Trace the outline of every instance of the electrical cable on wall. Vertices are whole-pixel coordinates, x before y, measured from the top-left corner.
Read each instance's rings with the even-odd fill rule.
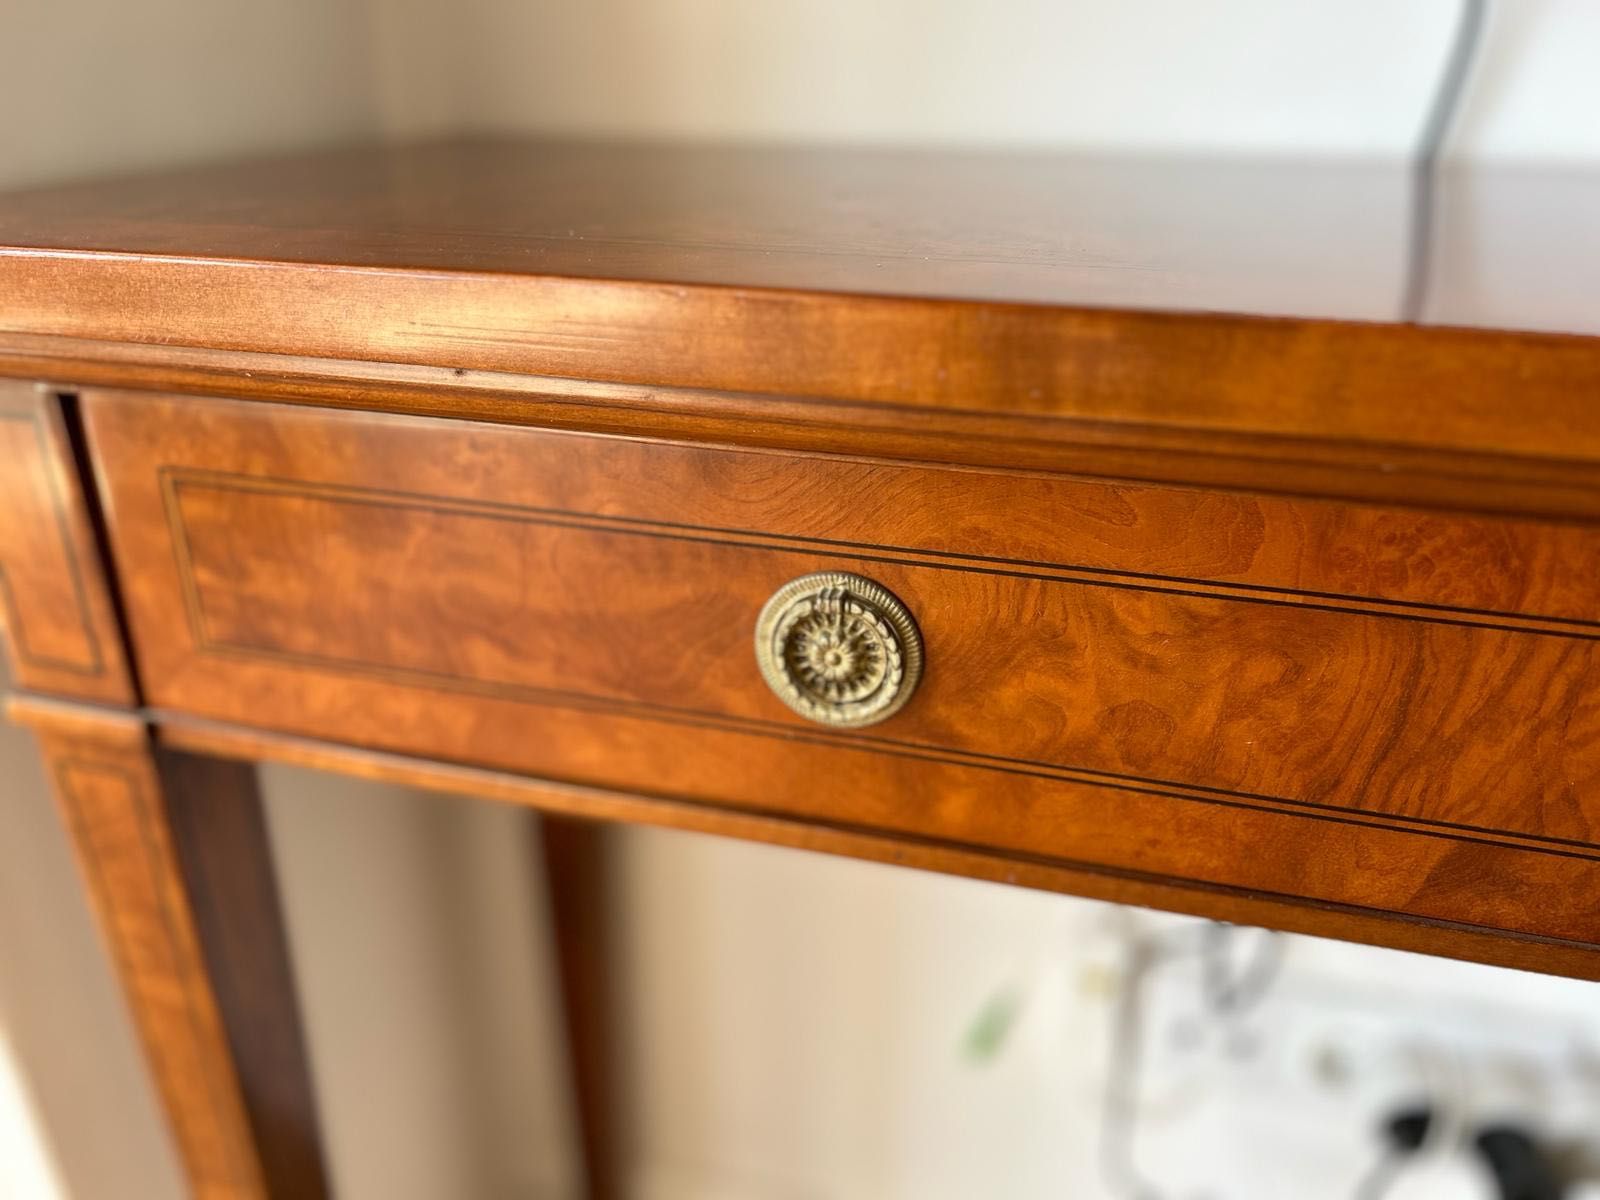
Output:
[[[1110,1192],[1123,1200],[1163,1200],[1160,1191],[1141,1175],[1135,1157],[1145,1027],[1144,1010],[1147,982],[1156,968],[1194,953],[1199,958],[1202,1011],[1215,1022],[1233,1021],[1248,1015],[1269,993],[1282,965],[1284,943],[1281,935],[1267,930],[1240,931],[1236,926],[1213,922],[1197,930],[1186,928],[1169,933],[1130,939],[1120,987],[1111,1015],[1111,1045],[1103,1104],[1101,1151],[1102,1175]],[[1259,939],[1256,948],[1241,967],[1235,967],[1235,947],[1241,932],[1249,932]]]
[[[1446,137],[1456,114],[1481,43],[1488,0],[1463,0],[1451,45],[1424,122],[1414,162],[1408,235],[1408,258],[1400,314],[1402,319],[1413,323],[1422,320],[1431,275],[1436,235],[1436,187],[1439,162]]]

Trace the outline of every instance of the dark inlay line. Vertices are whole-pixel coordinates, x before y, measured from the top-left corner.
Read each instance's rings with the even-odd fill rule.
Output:
[[[628,532],[720,544],[731,537],[847,550],[885,555],[917,555],[918,561],[884,557],[878,561],[1111,588],[1364,615],[1497,630],[1600,640],[1600,620],[1517,612],[1145,572],[807,536],[516,505],[503,502],[435,496],[344,484],[329,484],[162,465],[158,472],[181,483],[228,490],[409,509],[440,515],[466,515],[531,523],[561,524],[612,532],[621,526]],[[1577,627],[1569,630],[1434,617],[1432,613]],[[1121,579],[1187,585],[1183,587],[1138,586]],[[1278,596],[1303,597],[1304,601],[1273,599]],[[1032,568],[1001,570],[990,567]]]

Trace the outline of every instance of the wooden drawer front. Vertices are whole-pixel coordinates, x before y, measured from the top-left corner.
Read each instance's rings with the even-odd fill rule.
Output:
[[[1600,570],[1600,533],[1590,527],[1033,475],[917,467],[254,404],[99,393],[84,397],[146,688],[156,706],[313,736],[623,788],[780,811],[1082,863],[1586,943],[1600,935]],[[791,713],[761,681],[750,638],[760,606],[788,579],[818,570],[856,571],[889,587],[914,613],[928,651],[924,680],[905,710],[868,730],[825,730]]]

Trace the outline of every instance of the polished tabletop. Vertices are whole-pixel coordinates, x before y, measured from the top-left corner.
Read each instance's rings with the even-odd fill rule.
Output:
[[[606,403],[714,409],[721,394],[824,398],[856,429],[883,423],[886,406],[910,429],[930,411],[988,414],[1011,424],[982,427],[1009,446],[1045,427],[1072,446],[1172,429],[1186,438],[1241,435],[1363,445],[1363,470],[1392,471],[1399,447],[1592,463],[1600,454],[1592,401],[1600,360],[1594,340],[1523,331],[1600,332],[1591,261],[1600,259],[1588,174],[1575,169],[1483,176],[1448,164],[1434,191],[1431,268],[1420,314],[1401,311],[1417,249],[1416,176],[1407,162],[1105,157],[1057,154],[473,139],[323,150],[0,195],[0,361],[35,378],[103,379],[137,364],[167,386],[198,386],[172,369],[225,372],[230,393],[296,355],[301,376],[327,373],[329,362],[446,371],[449,382],[523,393],[535,377],[679,390],[606,397]],[[1278,440],[1250,454],[1281,457]],[[966,460],[965,443],[939,452]]]
[[[94,185],[41,188],[0,197],[0,252],[63,251],[665,282],[1064,305],[1386,320],[1397,318],[1407,262],[1409,171],[1404,163],[1092,156],[1064,154],[538,142],[514,139],[471,139],[392,147],[325,151],[157,173]]]

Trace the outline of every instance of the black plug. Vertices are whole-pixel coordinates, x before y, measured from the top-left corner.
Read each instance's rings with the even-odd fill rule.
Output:
[[[1414,1154],[1423,1144],[1433,1120],[1433,1109],[1423,1104],[1412,1107],[1395,1110],[1384,1121],[1382,1130],[1385,1140],[1394,1151],[1402,1155]]]
[[[1475,1147],[1487,1163],[1497,1183],[1501,1200],[1560,1200],[1565,1190],[1548,1159],[1532,1136],[1522,1128],[1508,1125],[1484,1127],[1474,1140]]]
[[[1565,1189],[1554,1168],[1533,1137],[1524,1129],[1509,1124],[1481,1128],[1472,1145],[1486,1163],[1495,1182],[1499,1200],[1561,1200]],[[1433,1109],[1425,1104],[1393,1110],[1382,1122],[1382,1135],[1390,1150],[1392,1161],[1411,1156],[1423,1146],[1434,1118]],[[1385,1174],[1375,1177],[1379,1185],[1385,1185],[1392,1176]],[[1369,1187],[1364,1193],[1376,1194]]]

